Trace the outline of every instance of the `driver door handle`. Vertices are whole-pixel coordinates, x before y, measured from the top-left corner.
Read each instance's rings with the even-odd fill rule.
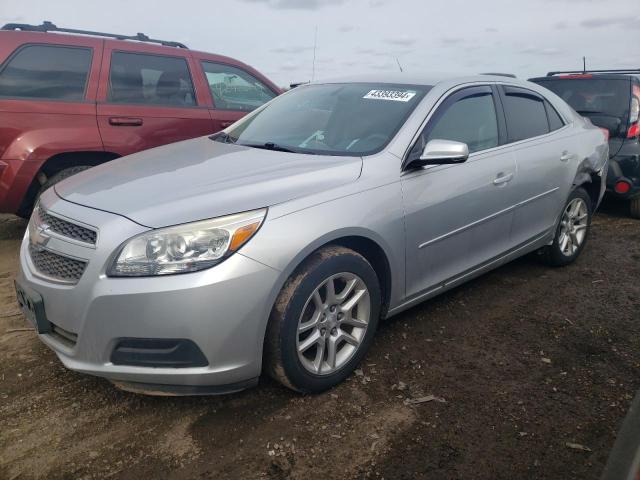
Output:
[[[109,124],[113,126],[139,126],[143,125],[143,118],[125,117],[109,117]]]
[[[509,182],[513,179],[513,173],[503,174],[505,173],[499,173],[493,181],[493,184],[497,186],[503,185]]]
[[[566,151],[564,151],[560,157],[560,161],[565,162],[566,162],[572,158],[573,156],[572,154]]]

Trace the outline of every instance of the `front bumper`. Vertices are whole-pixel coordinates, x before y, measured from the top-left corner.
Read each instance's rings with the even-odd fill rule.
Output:
[[[280,272],[237,253],[213,268],[195,273],[143,278],[111,278],[104,273],[112,258],[113,253],[122,241],[148,229],[120,216],[72,204],[57,197],[50,189],[40,201],[47,210],[98,228],[98,240],[95,248],[83,252],[78,245],[66,245],[62,239],[52,238],[46,247],[88,259],[87,267],[76,285],[53,282],[41,275],[29,258],[29,232],[25,233],[20,252],[20,268],[17,281],[42,296],[47,320],[76,341],[69,341],[52,332],[39,335],[40,339],[55,352],[65,366],[73,370],[103,377],[138,391],[173,393],[212,393],[238,390],[253,383],[260,374],[263,338],[270,311],[270,298]],[[207,366],[173,368],[114,364],[111,360],[114,348],[122,338],[164,339],[186,339],[195,343],[207,359]]]

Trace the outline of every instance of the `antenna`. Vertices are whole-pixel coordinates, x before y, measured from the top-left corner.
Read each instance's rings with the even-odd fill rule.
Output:
[[[398,57],[395,57],[395,59],[398,65],[400,72],[403,72],[403,69],[398,59]]]
[[[318,29],[317,24],[315,28],[314,43],[313,55],[312,72],[312,82],[315,78],[315,65],[316,57],[317,37]]]
[[[586,58],[587,57],[583,56],[583,73],[586,73]]]

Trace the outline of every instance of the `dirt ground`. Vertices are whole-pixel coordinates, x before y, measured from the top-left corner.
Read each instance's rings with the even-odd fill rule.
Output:
[[[0,217],[0,479],[145,478],[249,479],[258,478],[515,479],[597,479],[634,393],[640,388],[640,222],[626,218],[622,205],[608,203],[595,218],[590,240],[578,263],[563,269],[543,268],[531,255],[406,312],[384,324],[361,368],[346,382],[324,395],[301,397],[263,378],[258,388],[230,396],[186,398],[147,397],[119,391],[107,381],[66,371],[52,352],[39,342],[33,331],[18,330],[28,326],[15,305],[12,280],[17,268],[18,245],[26,224],[13,217]],[[434,394],[435,400],[414,405],[408,400]],[[584,446],[584,450],[567,447],[567,442]]]

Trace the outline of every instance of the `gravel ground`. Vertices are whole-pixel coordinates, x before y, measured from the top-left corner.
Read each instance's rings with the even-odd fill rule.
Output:
[[[352,478],[597,479],[635,391],[640,387],[640,222],[625,217],[623,207],[609,202],[595,219],[591,238],[578,263],[563,269],[547,269],[530,255],[385,322],[359,370],[345,383],[320,396],[300,396],[264,379],[256,389],[229,396],[189,398],[146,397],[119,391],[107,381],[66,371],[51,351],[41,344],[17,310],[12,284],[24,222],[9,216],[0,217],[0,479],[136,478],[240,478]]]

